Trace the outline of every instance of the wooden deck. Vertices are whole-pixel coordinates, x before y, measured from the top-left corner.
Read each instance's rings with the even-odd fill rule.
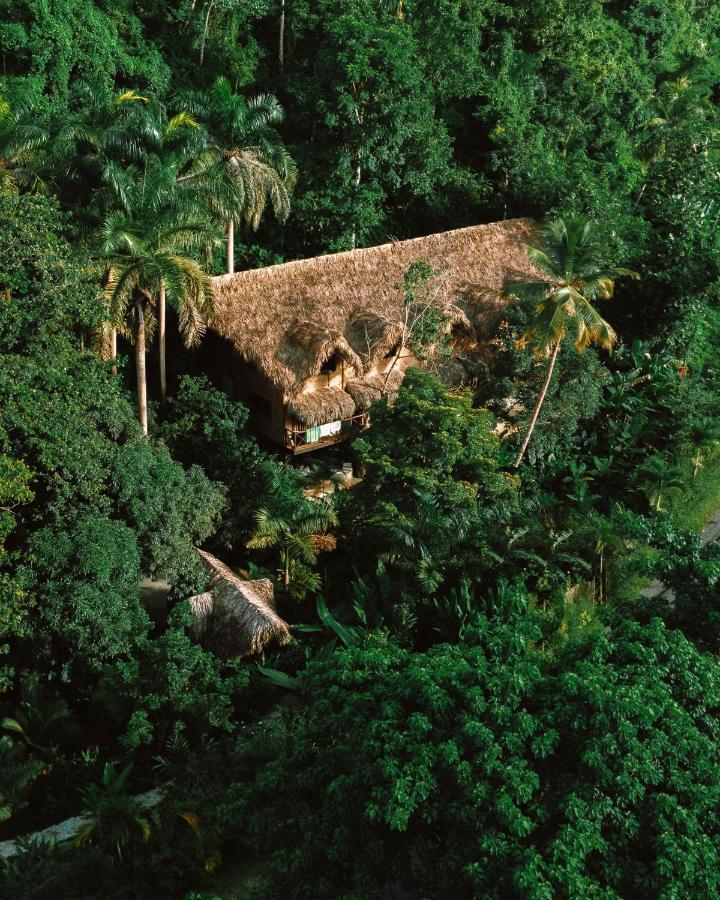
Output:
[[[308,439],[308,435],[312,433],[313,428],[299,426],[285,429],[285,435],[284,446],[295,455],[299,455],[339,443],[346,439],[353,428],[361,429],[367,426],[367,413],[358,413],[347,419],[341,420],[341,428],[339,432],[322,437],[316,440]]]

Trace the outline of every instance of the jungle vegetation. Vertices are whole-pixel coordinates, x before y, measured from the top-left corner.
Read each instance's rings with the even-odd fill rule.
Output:
[[[704,0],[583,3],[573,0],[347,0],[169,0],[0,0],[0,840],[14,840],[82,812],[85,822],[73,841],[22,840],[19,854],[0,861],[0,895],[20,898],[413,897],[716,897],[720,889],[720,550],[698,533],[720,504],[720,7]],[[496,363],[464,391],[450,391],[426,370],[410,370],[395,401],[383,398],[348,451],[365,472],[360,484],[319,503],[307,497],[308,474],[261,448],[248,427],[249,411],[187,365],[185,349],[202,342],[212,310],[211,275],[518,216],[544,223],[528,252],[544,275],[533,283],[506,282],[509,304],[496,338]],[[222,660],[195,640],[185,598],[207,586],[194,546],[201,545],[254,577],[269,577],[294,640],[258,660]],[[172,586],[167,617],[151,616],[139,599],[142,578],[164,579]],[[136,798],[160,785],[165,799],[150,809]],[[500,435],[495,425],[512,407],[515,427]],[[673,593],[644,590],[655,579]]]

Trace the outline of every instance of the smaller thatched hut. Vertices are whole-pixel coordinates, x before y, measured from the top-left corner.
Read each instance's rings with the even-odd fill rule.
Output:
[[[488,344],[503,308],[502,285],[507,276],[532,272],[525,248],[534,226],[531,221],[517,219],[458,230],[213,278],[215,318],[210,328],[224,340],[229,366],[221,372],[223,384],[249,405],[257,431],[296,454],[334,442],[367,420],[367,408],[385,392],[382,379],[392,369],[392,393],[398,389],[404,370],[418,362],[403,344],[402,335],[407,333],[406,310],[400,285],[411,264],[423,260],[437,272],[431,283],[432,304],[442,313],[463,357]]]
[[[193,619],[193,629],[196,637],[203,645],[224,659],[256,655],[261,652],[271,643],[287,644],[291,637],[289,627],[276,613],[274,607],[274,589],[270,579],[244,580],[233,573],[224,563],[205,551],[197,549],[210,577],[208,592],[191,597],[188,601]]]

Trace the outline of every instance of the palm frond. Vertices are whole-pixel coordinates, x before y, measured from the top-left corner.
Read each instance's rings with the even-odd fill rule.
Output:
[[[609,349],[616,343],[617,335],[612,327],[594,308],[586,299],[581,297],[575,301],[575,310],[578,321],[581,325],[575,345],[581,350],[593,343],[597,343],[605,349]]]
[[[119,95],[115,100],[115,105],[120,106],[125,103],[136,102],[142,102],[147,103],[149,99],[132,90],[127,90]]]
[[[559,342],[564,338],[568,327],[568,316],[564,303],[549,299],[537,308],[537,315],[520,340],[521,346],[533,344],[537,355],[548,356]]]
[[[182,110],[169,119],[165,129],[166,135],[171,135],[179,129],[186,128],[199,129],[201,126],[195,117],[185,110]]]

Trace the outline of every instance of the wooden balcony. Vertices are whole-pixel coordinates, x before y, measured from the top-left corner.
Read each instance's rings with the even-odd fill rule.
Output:
[[[318,425],[309,427],[300,423],[294,423],[285,429],[285,435],[284,444],[286,448],[296,455],[315,450],[325,446],[332,445],[346,439],[352,430],[366,427],[368,418],[366,412],[360,412],[348,418],[340,420],[340,428],[337,432],[317,437],[322,426]]]

